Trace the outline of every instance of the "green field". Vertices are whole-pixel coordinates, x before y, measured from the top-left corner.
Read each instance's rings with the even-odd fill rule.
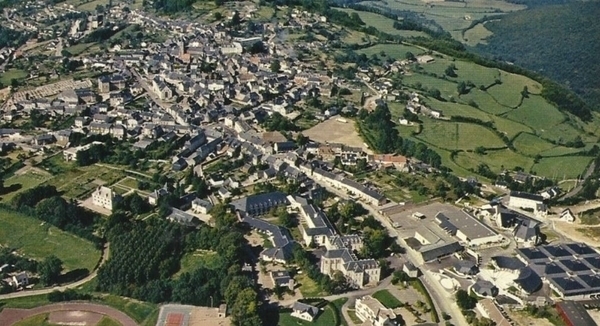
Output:
[[[494,34],[486,28],[485,28],[484,24],[480,23],[469,29],[464,33],[463,40],[467,45],[471,46],[475,46],[478,44],[487,44],[486,39],[490,36]]]
[[[543,158],[536,164],[532,167],[532,171],[539,175],[543,175],[555,179],[569,179],[574,178],[583,173],[592,159],[591,157],[575,156],[569,157],[559,157]]]
[[[321,308],[321,311],[317,317],[313,322],[304,321],[294,317],[292,317],[290,312],[279,312],[279,318],[278,325],[282,326],[307,325],[315,325],[330,326],[347,325],[347,322],[345,321],[341,312],[342,305],[349,299],[345,298],[341,298],[333,301],[326,305]],[[336,315],[340,318],[336,320]]]
[[[25,215],[4,209],[0,208],[0,221],[3,225],[0,229],[0,238],[1,244],[15,249],[23,255],[37,260],[41,260],[50,255],[55,255],[63,261],[63,265],[66,271],[84,268],[91,272],[100,260],[100,251],[90,242],[63,231],[55,227],[44,224],[41,221]]]
[[[450,117],[455,116],[467,117],[472,118],[478,119],[485,122],[492,121],[494,120],[489,114],[478,109],[464,104],[448,102],[444,102],[431,98],[427,98],[426,102],[428,106],[434,109],[442,111],[444,116]]]
[[[468,94],[464,94],[460,96],[461,101],[468,103],[471,101],[475,102],[481,110],[491,114],[497,115],[502,114],[511,110],[512,109],[499,103],[490,94],[479,89],[475,88],[470,90]]]
[[[5,72],[0,74],[0,83],[4,86],[2,87],[11,85],[12,79],[20,80],[24,79],[28,77],[28,72],[24,71],[25,70],[14,69],[10,69]]]
[[[472,168],[476,168],[478,164],[483,163],[487,164],[493,171],[500,172],[503,168],[510,169],[514,169],[514,167],[522,167],[525,171],[529,171],[533,164],[533,158],[527,157],[509,150],[505,149],[503,150],[489,151],[484,155],[479,155],[475,153],[463,152],[458,153],[455,162],[465,169]]]
[[[422,133],[417,138],[421,139],[428,143],[434,144],[441,148],[449,150],[472,150],[480,146],[487,148],[501,148],[505,146],[504,142],[493,132],[481,126],[467,123],[459,123],[436,121],[425,123]]]
[[[497,130],[501,132],[506,134],[510,139],[522,132],[532,132],[533,130],[529,127],[517,122],[498,116],[493,117],[494,124]]]
[[[457,96],[457,84],[451,81],[438,78],[427,75],[417,73],[413,73],[410,75],[406,75],[403,79],[403,85],[418,89],[425,86],[428,90],[434,88],[439,90],[444,98],[448,99],[448,98]]]
[[[188,273],[192,272],[198,268],[203,267],[207,268],[212,269],[218,268],[220,261],[220,257],[214,252],[197,250],[196,252],[188,253],[184,254],[180,262],[181,268],[173,277],[178,278],[182,274],[187,272]]]
[[[379,44],[363,49],[356,51],[360,54],[365,54],[369,57],[375,54],[379,55],[382,51],[388,56],[397,59],[404,59],[407,52],[411,52],[415,55],[423,54],[425,52],[421,49],[416,47],[400,44]]]
[[[44,183],[55,186],[58,190],[63,192],[63,197],[71,198],[84,199],[89,196],[92,191],[101,184],[111,185],[126,177],[123,171],[95,165],[80,167],[72,167],[61,174],[59,174]],[[68,166],[63,169],[68,169]]]
[[[304,274],[300,274],[295,277],[296,283],[300,285],[299,289],[304,297],[318,297],[326,294],[320,286],[320,285],[306,275]]]
[[[345,8],[336,8],[336,10],[342,11],[348,13],[348,14],[357,13],[362,21],[368,26],[372,26],[378,29],[378,30],[387,34],[395,35],[399,35],[405,37],[429,37],[426,33],[416,31],[400,30],[393,28],[394,21],[393,19],[374,13]]]
[[[551,105],[544,99],[539,96],[531,95],[529,97],[524,99],[522,104],[519,108],[509,111],[506,117],[514,121],[520,122],[540,132],[549,131],[566,119],[563,114],[558,109]],[[553,129],[551,133],[555,133]]]
[[[452,64],[456,67],[455,72],[458,77],[446,77],[450,80],[461,81],[471,81],[478,87],[481,85],[488,86],[494,83],[497,78],[500,78],[500,73],[498,69],[485,67],[468,61],[456,60],[446,57],[442,58],[436,57],[434,62],[420,65],[425,72],[434,73],[441,77],[441,76],[445,75],[446,68]]]
[[[526,155],[535,156],[541,152],[549,150],[555,147],[553,144],[542,139],[537,136],[527,133],[521,133],[518,137],[514,139],[513,144],[517,151]]]
[[[372,297],[380,301],[385,307],[393,309],[402,306],[402,302],[399,300],[392,294],[387,290],[380,290],[372,294]]]
[[[9,187],[13,185],[19,185],[22,187],[17,190],[4,195],[1,200],[6,203],[10,202],[11,199],[18,193],[37,186],[50,178],[48,175],[34,171],[27,171],[29,172],[20,175],[16,175],[4,180],[4,187]]]

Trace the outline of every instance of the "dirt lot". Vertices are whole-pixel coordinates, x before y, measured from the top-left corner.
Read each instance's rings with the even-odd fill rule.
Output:
[[[50,313],[48,319],[49,323],[53,324],[66,325],[95,325],[104,317],[100,314],[91,312],[79,311],[58,311]]]
[[[75,313],[72,318],[81,313],[85,314],[90,312],[90,318],[95,318],[91,315],[105,315],[118,322],[123,326],[139,326],[136,322],[124,313],[113,308],[106,306],[97,304],[85,303],[62,303],[60,304],[52,304],[39,307],[32,309],[21,309],[5,308],[0,314],[0,325],[9,326],[21,320],[41,314],[50,313],[58,312]],[[91,323],[87,325],[96,325]]]
[[[322,122],[307,130],[303,131],[303,134],[313,140],[323,143],[327,142],[332,143],[340,143],[348,146],[361,147],[369,154],[373,152],[366,148],[362,139],[356,130],[353,120],[347,119],[347,123],[339,122],[335,117],[333,118]]]

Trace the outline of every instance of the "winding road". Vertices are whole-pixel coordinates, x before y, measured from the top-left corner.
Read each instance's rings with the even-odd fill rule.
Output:
[[[80,280],[70,283],[50,288],[46,288],[37,290],[27,290],[0,295],[0,300],[3,300],[17,298],[32,296],[46,294],[50,293],[54,291],[64,291],[68,289],[76,288],[90,281],[96,277],[99,267],[103,265],[108,259],[109,255],[109,243],[107,243],[103,251],[102,257],[100,262],[92,273],[91,273],[86,277]]]

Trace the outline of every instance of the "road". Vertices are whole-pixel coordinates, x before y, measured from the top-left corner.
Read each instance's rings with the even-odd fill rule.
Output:
[[[456,304],[449,294],[443,288],[432,276],[429,272],[422,268],[424,272],[421,278],[423,284],[430,295],[441,321],[441,312],[445,312],[451,316],[453,324],[459,326],[467,326],[469,325]],[[361,201],[355,201],[362,205],[368,212],[385,226],[390,236],[395,237],[401,246],[408,249],[407,245],[387,218],[378,212],[376,208]],[[313,179],[315,182],[324,187],[329,191],[341,198],[348,199],[348,196],[345,192],[335,188],[325,182]],[[409,259],[417,268],[423,264],[417,263],[423,261],[411,250],[406,250]],[[333,300],[340,297],[344,297],[343,294],[338,296],[330,296]],[[360,291],[356,291],[355,294],[360,295]],[[352,293],[348,293],[348,296],[352,296]]]
[[[174,104],[165,102],[158,97],[154,92],[151,87],[146,80],[146,79],[142,77],[136,69],[132,68],[131,70],[133,74],[152,101],[158,105],[167,115],[168,113],[167,107],[168,109]],[[178,124],[186,125],[181,123],[176,117],[169,114]]]
[[[108,259],[109,255],[109,243],[107,243],[105,248],[104,248],[102,257],[100,262],[94,271],[85,278],[75,282],[55,287],[29,291],[27,290],[1,295],[0,296],[0,300],[18,298],[39,295],[47,294],[56,291],[64,291],[68,289],[76,288],[90,281],[96,277],[99,267],[103,265]]]

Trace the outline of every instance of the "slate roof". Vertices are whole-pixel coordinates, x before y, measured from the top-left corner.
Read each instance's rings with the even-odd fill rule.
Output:
[[[524,291],[528,293],[532,293],[536,291],[541,288],[542,284],[542,280],[530,267],[525,267],[520,270],[519,277],[513,281],[520,286]]]
[[[520,270],[526,266],[522,261],[517,258],[512,257],[500,256],[494,256],[496,257],[492,257],[498,267],[502,269],[516,270]]]
[[[288,261],[292,256],[293,245],[294,243],[293,238],[287,229],[272,224],[260,219],[254,218],[242,212],[242,221],[246,223],[251,227],[268,234],[271,238],[273,244],[273,248],[268,248],[261,253],[261,256],[265,256],[282,261]]]
[[[319,308],[300,302],[297,301],[293,304],[292,309],[293,311],[297,311],[302,312],[300,313],[306,312],[314,318],[319,312]]]
[[[258,210],[269,207],[274,207],[279,205],[288,204],[287,195],[281,192],[276,191],[276,192],[267,193],[255,195],[248,196],[234,201],[230,204],[237,210],[245,213],[248,212]]]
[[[511,197],[515,197],[537,201],[541,202],[543,201],[543,197],[539,195],[535,194],[528,193],[524,192],[515,191],[511,191],[510,194]]]

